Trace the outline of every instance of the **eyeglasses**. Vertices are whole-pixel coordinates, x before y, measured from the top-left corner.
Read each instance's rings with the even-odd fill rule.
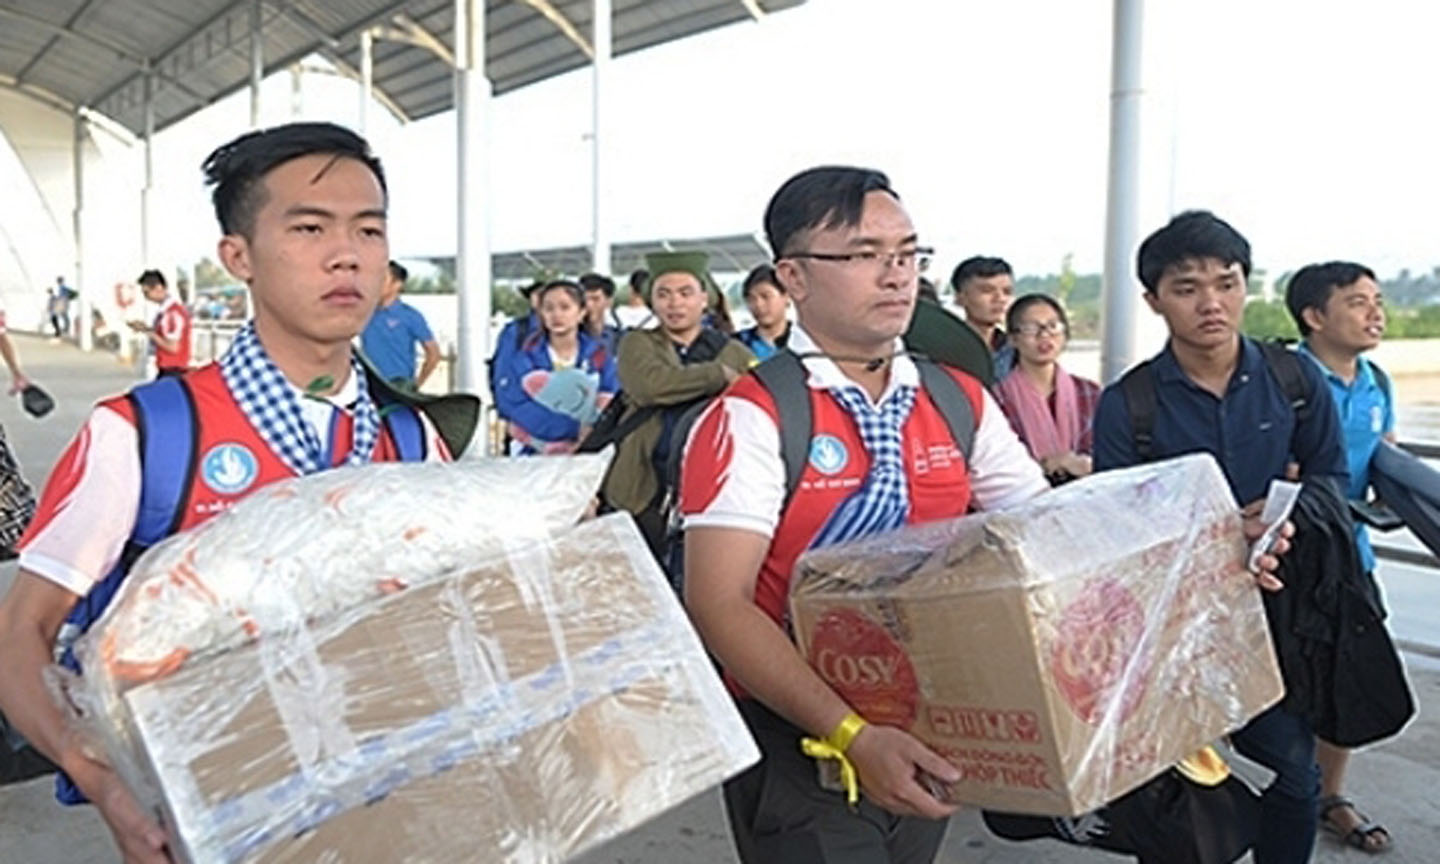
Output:
[[[1014,333],[1029,338],[1034,338],[1042,334],[1051,335],[1062,335],[1065,331],[1065,325],[1058,319],[1043,323],[1029,323],[1015,327]]]
[[[925,272],[928,268],[935,250],[926,247],[912,248],[883,252],[869,250],[849,253],[793,252],[781,257],[797,259],[811,259],[851,265],[868,270],[883,271],[894,265],[905,271]]]

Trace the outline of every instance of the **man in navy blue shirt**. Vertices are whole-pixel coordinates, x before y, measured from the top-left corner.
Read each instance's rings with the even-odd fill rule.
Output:
[[[1251,261],[1249,242],[1229,225],[1207,211],[1183,212],[1141,244],[1138,257],[1139,276],[1150,308],[1164,318],[1170,335],[1165,349],[1151,360],[1156,399],[1152,454],[1155,459],[1206,451],[1217,459],[1237,500],[1247,512],[1257,511],[1272,479],[1285,477],[1289,463],[1298,463],[1301,480],[1343,489],[1347,481],[1346,459],[1329,387],[1313,364],[1300,363],[1311,405],[1301,423],[1258,345],[1239,334]],[[1308,720],[1275,707],[1257,717],[1231,737],[1240,752],[1277,773],[1262,798],[1262,831],[1254,849],[1255,864],[1301,864],[1310,860],[1317,824],[1318,773],[1313,735]],[[1140,462],[1123,390],[1114,383],[1103,392],[1095,417],[1093,461],[1096,472]],[[1257,580],[1270,591],[1282,588],[1272,575]]]
[[[422,314],[418,310],[398,299],[408,276],[406,268],[394,261],[390,261],[381,294],[380,303],[361,334],[362,351],[383,378],[390,382],[418,389],[433,371],[440,359],[439,346]],[[424,360],[417,375],[415,366],[417,345],[424,350]]]

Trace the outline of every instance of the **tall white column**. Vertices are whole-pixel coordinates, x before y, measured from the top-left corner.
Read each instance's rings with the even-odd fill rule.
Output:
[[[74,119],[73,164],[74,190],[73,230],[75,247],[75,271],[72,286],[79,295],[69,310],[72,331],[78,323],[79,343],[82,350],[89,351],[92,347],[92,336],[89,324],[89,301],[84,263],[85,259],[83,237],[84,207],[84,146],[86,138],[86,121],[78,112]]]
[[[456,383],[458,390],[479,395],[488,407],[493,402],[482,373],[486,359],[490,356],[491,272],[488,215],[484,209],[488,204],[488,112],[492,87],[485,73],[485,0],[455,0],[455,93],[457,140],[457,222],[458,364]],[[489,446],[489,422],[482,422],[473,446],[488,454]]]
[[[262,0],[253,0],[251,8],[250,21],[251,28],[250,37],[250,61],[251,65],[250,84],[250,123],[252,130],[260,127],[261,100],[260,89],[263,72]]]
[[[603,130],[605,83],[612,52],[612,0],[593,0],[593,18],[592,39],[594,54],[592,65],[592,241],[593,245],[592,268],[595,272],[608,275],[611,270],[611,240],[605,210],[607,198],[605,183],[606,161],[603,144],[609,141]]]
[[[1103,383],[1112,382],[1138,358],[1138,313],[1141,300],[1139,286],[1133,275],[1135,254],[1139,240],[1138,213],[1139,206],[1140,132],[1143,85],[1141,68],[1144,0],[1114,0],[1110,129],[1108,171],[1106,231],[1103,282],[1101,372]]]
[[[291,89],[291,116],[293,120],[299,120],[303,114],[303,72],[301,64],[298,62],[290,65]]]
[[[367,134],[373,83],[373,32],[367,28],[360,36],[360,69],[361,75],[359,101],[358,130],[362,136]]]

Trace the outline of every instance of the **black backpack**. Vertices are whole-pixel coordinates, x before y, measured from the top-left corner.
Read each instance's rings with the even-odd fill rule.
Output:
[[[1125,401],[1138,463],[1146,463],[1155,460],[1153,433],[1157,410],[1157,392],[1152,367],[1153,359],[1144,361],[1124,374],[1119,382]],[[1280,342],[1260,342],[1259,345],[1271,374],[1280,385],[1295,414],[1296,428],[1308,420],[1312,406],[1311,394],[1301,367],[1302,358]],[[1380,380],[1388,393],[1388,378],[1374,366]]]
[[[775,404],[780,438],[780,454],[785,470],[785,490],[781,508],[782,517],[796,493],[808,458],[813,430],[813,416],[806,371],[801,357],[788,350],[782,350],[749,371],[769,392]],[[662,480],[660,508],[668,526],[666,544],[660,558],[677,593],[683,589],[683,533],[680,527],[677,503],[683,451],[691,430],[698,417],[715,397],[710,397],[687,409],[672,429],[665,474]],[[973,448],[976,420],[972,404],[958,383],[938,364],[922,355],[912,354],[920,379],[921,388],[927,393],[940,411],[960,452],[968,464]]]

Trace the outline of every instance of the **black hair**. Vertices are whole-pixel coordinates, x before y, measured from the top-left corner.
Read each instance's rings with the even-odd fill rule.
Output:
[[[1310,335],[1311,330],[1303,315],[1304,309],[1311,308],[1323,311],[1335,289],[1351,285],[1363,277],[1378,281],[1373,271],[1364,265],[1346,261],[1331,261],[1304,266],[1290,278],[1286,288],[1285,301],[1302,337]]]
[[[613,298],[616,292],[615,282],[609,277],[596,273],[587,273],[579,277],[578,283],[585,292],[597,290],[602,291],[607,298]]]
[[[1015,300],[1008,309],[1006,316],[1006,331],[1012,334],[1017,333],[1023,313],[1032,306],[1043,304],[1049,305],[1056,313],[1067,337],[1069,333],[1068,316],[1059,300],[1047,294],[1036,292],[1026,294]]]
[[[934,282],[923,276],[919,276],[917,284],[917,293],[919,297],[928,300],[932,302],[939,303],[940,299],[937,288]]]
[[[827,229],[856,226],[861,219],[865,197],[869,192],[881,191],[899,200],[886,175],[876,170],[842,166],[823,166],[806,170],[790,178],[777,191],[769,202],[764,215],[764,227],[775,261],[794,251],[790,244],[797,234],[816,228]]]
[[[780,282],[772,265],[767,263],[762,263],[754,268],[747,274],[742,287],[742,297],[748,299],[753,289],[762,284],[769,284],[773,286],[782,294],[788,293]]]
[[[1153,233],[1141,243],[1137,256],[1138,276],[1147,293],[1155,293],[1166,270],[1188,261],[1213,258],[1227,265],[1238,263],[1247,279],[1251,270],[1251,249],[1247,240],[1229,224],[1208,211],[1192,210],[1175,215],[1167,225]]]
[[[147,269],[141,273],[137,280],[139,285],[148,287],[157,284],[162,287],[167,287],[167,281],[163,273],[157,269]]]
[[[391,276],[402,284],[408,280],[408,270],[404,266],[393,260],[388,262],[388,269]]]
[[[585,305],[584,290],[579,283],[566,279],[556,279],[545,283],[539,287],[538,297],[541,303],[547,294],[555,290],[564,290],[583,311]]]
[[[371,170],[388,199],[388,191],[382,166],[362,137],[338,125],[321,121],[288,124],[245,134],[214,150],[201,165],[207,183],[214,186],[212,198],[217,218],[224,233],[248,236],[253,230],[257,213],[265,203],[264,177],[276,167],[291,160],[313,154],[331,155],[334,159],[349,158],[359,161]]]
[[[1002,258],[989,256],[972,256],[959,263],[952,273],[950,281],[953,291],[960,292],[965,282],[977,278],[986,278],[1001,275],[1009,275],[1013,277],[1013,270],[1010,264]]]

